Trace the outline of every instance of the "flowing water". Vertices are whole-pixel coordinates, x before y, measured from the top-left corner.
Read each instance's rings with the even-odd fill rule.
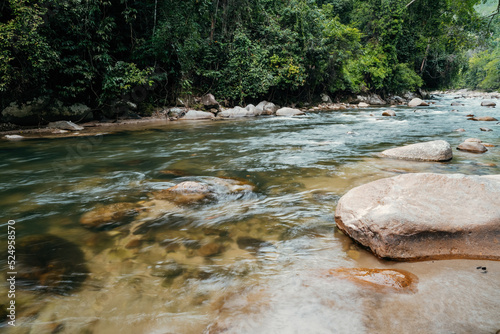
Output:
[[[7,275],[7,220],[15,220],[17,248],[41,258],[43,273],[34,286],[18,281],[16,293],[16,327],[4,325],[0,330],[10,333],[416,333],[494,333],[500,329],[500,262],[481,260],[453,260],[410,262],[395,262],[378,259],[336,229],[333,215],[338,199],[351,188],[374,180],[409,172],[500,174],[500,126],[495,122],[474,122],[465,120],[467,114],[499,116],[497,109],[479,107],[479,99],[460,99],[466,106],[452,107],[453,95],[439,97],[429,108],[396,107],[396,118],[381,117],[382,108],[308,113],[301,117],[267,117],[216,122],[178,122],[131,130],[123,128],[115,132],[76,138],[42,139],[0,143],[1,248],[0,277],[4,283]],[[497,145],[481,156],[454,150],[454,159],[447,163],[420,163],[381,159],[376,154],[387,148],[437,139],[447,140],[454,147],[470,136]],[[236,194],[220,193],[216,201],[195,205],[179,205],[150,199],[152,193],[187,180],[214,182],[231,178],[254,184],[254,190]],[[418,276],[417,291],[410,293],[380,292],[324,274],[331,268],[400,268]],[[103,205],[122,202],[140,203],[145,209],[133,217],[123,218],[122,225],[90,230],[79,223],[83,214]],[[67,273],[61,289],[50,289],[52,267]],[[2,285],[0,303],[7,305],[7,285]],[[490,127],[493,132],[480,132],[479,127]],[[454,132],[463,127],[467,132]]]

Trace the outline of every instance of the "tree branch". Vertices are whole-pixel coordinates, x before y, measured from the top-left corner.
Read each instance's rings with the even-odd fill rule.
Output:
[[[417,0],[412,0],[411,2],[406,5],[406,9],[407,8]]]
[[[490,19],[488,25],[488,29],[489,31],[492,22],[495,16],[499,14],[500,12],[500,0],[499,0],[496,10],[496,12],[495,12],[490,15],[489,14]]]

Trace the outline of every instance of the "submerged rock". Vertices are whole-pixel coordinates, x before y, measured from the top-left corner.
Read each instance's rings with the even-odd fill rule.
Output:
[[[184,272],[184,268],[175,261],[173,260],[167,260],[165,261],[161,261],[156,263],[151,269],[151,275],[156,277],[173,278],[174,278],[180,275]]]
[[[19,287],[63,294],[79,287],[86,278],[88,273],[83,253],[78,246],[62,238],[48,234],[41,234],[24,237],[18,240],[16,244],[17,270],[17,277],[20,283]]]
[[[237,244],[240,249],[244,249],[249,251],[252,252],[256,252],[260,250],[260,248],[265,247],[273,246],[273,244],[269,242],[263,240],[250,237],[246,236],[242,237],[238,237],[237,240]]]
[[[470,152],[475,153],[484,153],[489,150],[482,144],[479,142],[466,142],[468,141],[461,143],[457,148],[458,150]]]
[[[481,127],[480,130],[481,131],[485,132],[489,132],[494,131],[492,129],[488,128]]]
[[[459,102],[453,102],[452,101],[451,106],[464,106],[464,104]]]
[[[97,229],[119,226],[128,223],[139,211],[140,205],[133,203],[123,202],[125,203],[115,203],[98,207],[82,215],[80,219],[80,224],[88,228],[99,228]]]
[[[383,157],[396,159],[416,161],[447,161],[452,159],[453,155],[451,147],[449,143],[443,140],[437,140],[428,142],[413,144],[401,147],[386,150],[379,154]]]
[[[374,288],[379,291],[385,291],[390,290],[400,292],[415,292],[418,281],[418,277],[411,273],[403,270],[395,269],[379,269],[357,268],[340,268],[336,269],[330,269],[326,275],[347,279],[365,287]]]
[[[304,112],[294,108],[290,108],[284,107],[286,108],[282,108],[276,111],[276,116],[297,116],[306,114]]]
[[[153,193],[153,197],[157,199],[166,200],[172,201],[177,204],[188,204],[202,201],[208,199],[212,192],[212,191],[208,185],[204,183],[193,181],[185,181],[167,189],[161,190]]]
[[[352,189],[340,199],[335,214],[336,225],[348,235],[363,245],[369,248],[379,257],[403,260],[449,258],[457,257],[464,258],[500,259],[500,204],[498,200],[500,192],[500,175],[484,176],[468,176],[460,174],[445,175],[428,173],[420,174],[405,174],[372,182]]]

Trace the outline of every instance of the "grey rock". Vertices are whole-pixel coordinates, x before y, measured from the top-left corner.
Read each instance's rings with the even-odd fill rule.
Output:
[[[379,257],[403,260],[452,258],[454,257],[492,259],[500,260],[500,204],[498,200],[500,192],[500,175],[482,176],[468,176],[460,174],[450,174],[417,173],[401,175],[372,182],[352,189],[340,199],[335,214],[336,225],[349,236],[370,249]]]
[[[273,103],[272,102],[262,101],[255,107],[258,109],[264,110],[263,111],[262,115],[272,115],[280,108]]]
[[[51,122],[46,126],[49,128],[64,130],[76,131],[80,131],[84,129],[84,127],[78,125],[70,121],[58,121],[56,122]]]
[[[443,140],[435,140],[437,141],[424,142],[386,150],[381,153],[382,157],[405,160],[418,161],[447,161],[452,159],[453,155],[451,147],[449,143]]]
[[[413,98],[408,104],[409,107],[425,106],[429,106],[430,105],[419,98]]]
[[[252,106],[248,109],[237,106],[234,108],[224,110],[218,113],[218,117],[229,118],[249,117],[253,117],[257,115],[257,108]]]
[[[488,151],[487,149],[482,143],[478,142],[462,142],[457,148],[458,150],[465,151],[473,153],[484,153]]]
[[[190,110],[180,119],[185,120],[194,120],[207,119],[211,119],[215,117],[213,113],[209,112],[200,111],[196,110]]]
[[[201,103],[203,104],[206,109],[216,108],[217,110],[219,107],[219,102],[216,101],[215,97],[211,94],[210,93],[205,95],[201,98]]]
[[[483,101],[481,104],[481,106],[491,107],[495,107],[496,105],[496,103],[491,101]]]
[[[306,114],[304,112],[294,108],[290,108],[286,107],[284,108],[282,108],[276,111],[276,115],[279,116],[297,116]]]

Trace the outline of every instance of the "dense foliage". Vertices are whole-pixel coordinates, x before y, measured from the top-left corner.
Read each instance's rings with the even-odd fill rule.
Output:
[[[468,64],[466,52],[477,47],[485,38],[487,20],[480,17],[474,8],[481,0],[366,0],[138,0],[3,0],[0,10],[0,90],[2,107],[13,101],[27,101],[41,96],[58,99],[66,103],[82,102],[94,108],[104,108],[133,93],[139,87],[148,91],[135,102],[170,104],[180,98],[212,92],[218,99],[233,103],[243,103],[262,98],[285,100],[309,99],[320,93],[336,94],[352,92],[373,91],[383,94],[413,90],[421,86],[436,87],[453,85],[457,75],[465,71]],[[478,53],[471,59],[470,83],[476,87],[498,89],[498,43],[497,39],[495,53]]]

